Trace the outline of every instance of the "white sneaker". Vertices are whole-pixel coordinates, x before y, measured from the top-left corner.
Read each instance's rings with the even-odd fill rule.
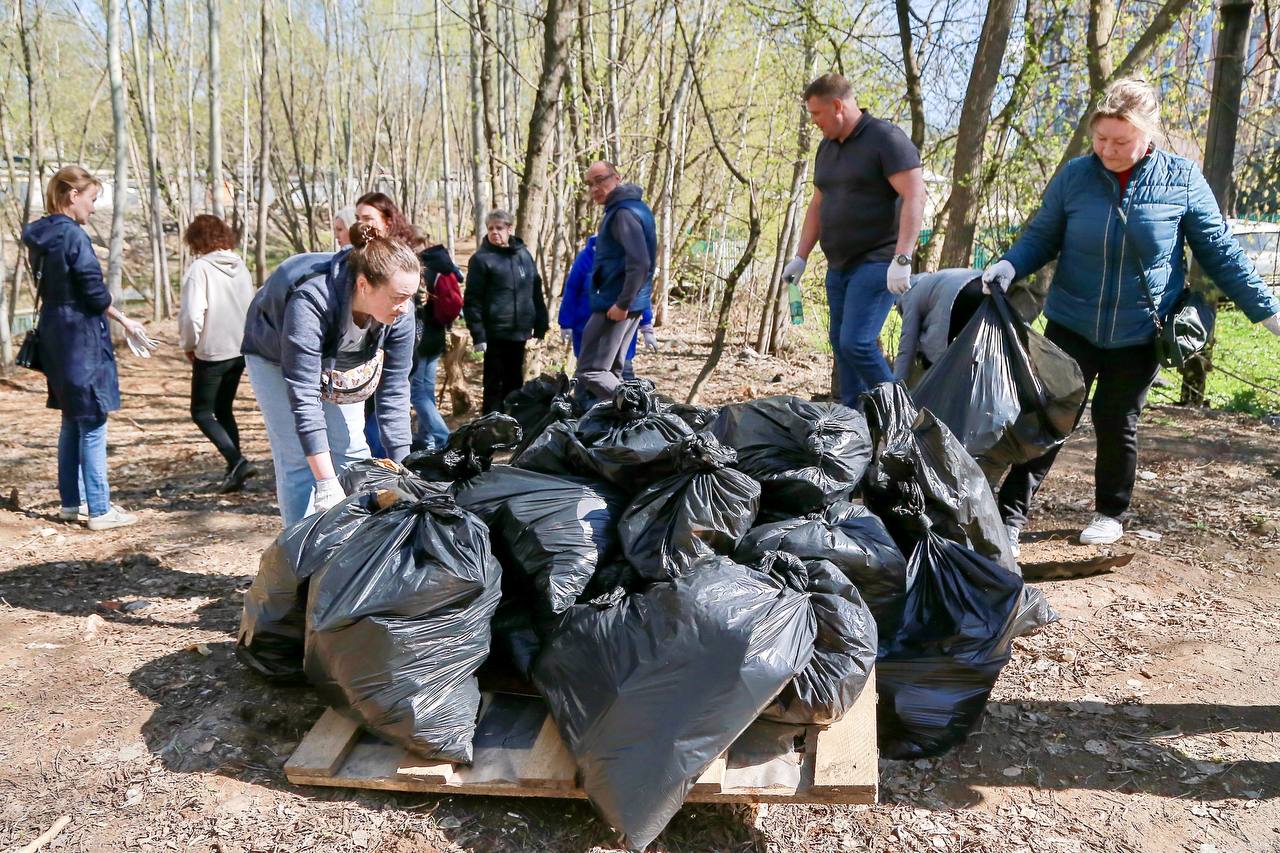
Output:
[[[60,521],[69,522],[84,522],[88,520],[89,514],[87,503],[82,503],[77,507],[60,507],[58,515]]]
[[[1012,554],[1015,559],[1020,558],[1020,545],[1019,543],[1020,529],[1011,525],[1006,525],[1006,530],[1009,541]]]
[[[1080,544],[1094,545],[1110,544],[1122,539],[1123,529],[1121,522],[1115,518],[1100,514],[1095,514],[1089,525],[1079,535]]]
[[[108,512],[96,517],[90,517],[88,521],[88,529],[95,531],[101,531],[131,525],[137,522],[137,517],[125,512],[119,505],[112,504]]]

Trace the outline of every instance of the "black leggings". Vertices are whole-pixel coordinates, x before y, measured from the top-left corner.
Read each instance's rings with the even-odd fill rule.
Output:
[[[1097,513],[1117,518],[1129,508],[1136,477],[1138,420],[1150,386],[1158,374],[1159,366],[1153,343],[1113,349],[1101,349],[1079,335],[1051,321],[1046,325],[1045,336],[1077,361],[1082,371],[1087,391],[1092,387],[1092,417],[1097,447],[1095,469],[1095,508]],[[1056,459],[1060,447],[1043,456],[1012,468],[1000,488],[998,498],[1000,512],[1005,523],[1020,529],[1026,522],[1032,500]],[[1077,414],[1077,423],[1083,414],[1087,399]]]
[[[226,461],[228,471],[242,458],[238,427],[232,410],[245,364],[243,356],[219,361],[205,361],[197,358],[193,365],[191,393],[191,417],[202,432],[215,446]]]
[[[482,414],[501,412],[505,396],[522,387],[526,341],[494,340],[490,339],[487,343],[483,365],[483,395]]]

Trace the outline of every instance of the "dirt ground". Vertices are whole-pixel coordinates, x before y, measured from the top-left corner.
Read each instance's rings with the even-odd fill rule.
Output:
[[[221,463],[187,417],[188,367],[171,345],[146,362],[121,355],[124,409],[111,418],[110,474],[115,500],[142,516],[136,527],[99,534],[56,521],[56,414],[45,408],[42,378],[20,370],[0,386],[0,602],[0,848],[17,850],[65,815],[71,820],[45,850],[351,851],[573,851],[613,849],[611,833],[584,803],[298,788],[285,783],[281,766],[323,708],[307,689],[267,687],[236,662],[231,651],[244,593],[278,524],[264,430],[246,381],[239,406],[248,453],[266,470],[240,496],[215,495]],[[1047,484],[1022,555],[1029,572],[1089,571],[1095,557],[1132,554],[1132,562],[1112,573],[1041,583],[1063,620],[1019,643],[978,732],[942,759],[881,763],[882,803],[873,807],[783,806],[686,806],[659,840],[658,848],[675,851],[1280,851],[1280,645],[1280,430],[1244,418],[1158,407],[1146,414],[1134,518],[1122,542],[1105,551],[1068,542],[1090,515],[1092,439],[1087,428],[1071,440]],[[778,393],[810,394],[825,385],[827,361],[811,352],[787,360],[738,357],[731,352],[703,396],[710,403]],[[641,354],[636,368],[674,396],[683,396],[709,346],[687,328],[678,342],[669,330],[660,355]],[[159,336],[173,344],[175,329],[160,324]]]

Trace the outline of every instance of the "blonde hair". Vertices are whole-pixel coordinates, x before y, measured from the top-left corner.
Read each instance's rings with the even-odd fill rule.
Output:
[[[80,165],[69,165],[61,168],[52,176],[47,185],[44,198],[45,211],[47,214],[62,213],[70,203],[71,191],[85,191],[91,186],[102,187],[102,182]]]
[[[1136,78],[1120,78],[1107,87],[1101,100],[1090,118],[1089,125],[1091,130],[1100,119],[1113,118],[1127,121],[1143,134],[1154,140],[1163,137],[1158,99],[1155,89],[1144,80]]]

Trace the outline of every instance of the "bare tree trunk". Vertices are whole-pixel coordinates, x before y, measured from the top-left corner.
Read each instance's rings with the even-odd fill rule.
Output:
[[[484,126],[484,106],[482,84],[483,45],[481,31],[478,25],[473,24],[470,30],[470,49],[469,53],[470,71],[469,85],[471,149],[472,160],[471,167],[473,204],[472,217],[473,230],[477,246],[484,231],[484,221],[488,206],[488,200],[485,189],[484,173],[486,154]],[[479,20],[477,0],[471,0],[472,17]]]
[[[1125,57],[1104,82],[1101,88],[1096,88],[1091,81],[1089,103],[1081,115],[1071,138],[1064,149],[1055,173],[1069,161],[1084,151],[1089,131],[1088,122],[1106,84],[1135,72],[1150,56],[1182,14],[1191,5],[1191,0],[1166,0],[1146,25],[1140,29],[1141,35]],[[1090,16],[1104,13],[1105,3],[1090,4]],[[1101,30],[1099,24],[1092,21],[1089,28]]]
[[[11,338],[12,324],[9,318],[10,312],[6,287],[7,270],[6,263],[6,240],[3,228],[0,228],[0,367],[8,368],[13,365],[14,356]]]
[[[674,204],[677,192],[676,181],[677,142],[683,121],[685,102],[691,85],[694,64],[697,60],[705,27],[706,2],[701,2],[696,15],[690,50],[683,65],[680,79],[672,96],[666,120],[666,137],[663,178],[660,190],[659,220],[660,226],[658,260],[654,286],[654,325],[661,326],[665,323],[673,277]]]
[[[948,220],[941,258],[941,265],[950,269],[969,266],[976,225],[978,195],[977,191],[983,160],[983,148],[990,117],[990,111],[1018,0],[989,0],[960,116],[956,139],[951,192],[948,204]]]
[[[906,92],[911,118],[911,139],[917,149],[924,149],[926,124],[921,78],[912,38],[910,0],[894,0],[896,9],[902,53]]]
[[[122,292],[125,207],[127,203],[128,159],[128,143],[127,120],[121,51],[121,0],[107,0],[107,54],[112,105],[114,146],[113,199],[107,282],[114,303],[121,303]]]
[[[804,180],[807,174],[811,135],[810,127],[811,123],[806,109],[802,105],[799,110],[796,140],[796,153],[793,161],[788,204],[780,231],[778,248],[766,290],[767,294],[757,335],[756,348],[760,354],[765,355],[778,352],[786,329],[785,322],[786,285],[781,279],[782,268],[787,260],[792,257],[798,242],[802,216]],[[805,46],[806,68],[811,68],[815,57],[814,39],[807,33]]]
[[[523,175],[519,188],[516,222],[518,233],[528,241],[538,241],[546,193],[546,173],[549,156],[549,143],[554,127],[554,115],[565,73],[566,49],[573,22],[571,0],[548,0],[543,17],[543,47],[542,66],[529,125]],[[541,255],[541,246],[534,248],[535,257]]]
[[[691,404],[696,402],[702,386],[717,367],[723,353],[736,286],[753,261],[761,232],[761,224],[755,186],[737,167],[728,155],[717,132],[711,112],[707,105],[699,77],[695,72],[693,81],[714,147],[731,176],[747,190],[749,201],[748,236],[743,253],[733,268],[725,278],[721,296],[712,348],[704,365],[693,383],[686,401]],[[691,44],[681,25],[681,35],[687,50],[692,53]]]
[[[38,117],[39,113],[36,104],[36,66],[32,59],[31,36],[34,25],[27,26],[25,7],[26,0],[16,2],[17,24],[27,91],[28,125],[28,158],[27,185],[22,208],[22,213],[16,236],[31,218],[35,199],[40,191],[42,160]],[[17,303],[24,272],[22,261],[26,254],[25,245],[18,238],[18,264],[15,271],[10,309],[10,323]],[[12,154],[6,150],[9,167],[12,174]],[[10,174],[11,186],[17,186]]]
[[[450,254],[454,253],[453,192],[452,181],[449,130],[449,104],[445,70],[440,18],[442,13],[440,0],[435,0],[434,41],[440,109],[442,157],[445,244]]]
[[[267,197],[268,175],[270,156],[270,137],[268,77],[271,45],[270,26],[271,0],[263,0],[261,8],[261,28],[259,102],[260,110],[259,120],[260,144],[258,166],[257,216],[255,246],[256,283],[260,288],[267,277],[267,230],[269,201]]]
[[[490,187],[488,195],[491,205],[498,206],[502,197],[498,158],[499,154],[497,113],[499,96],[494,90],[496,85],[493,62],[495,54],[493,36],[495,28],[491,25],[486,0],[474,0],[474,9],[476,17],[476,26],[481,35],[482,51],[480,62],[480,80],[483,104],[482,112]]]
[[[224,218],[223,198],[221,107],[222,103],[221,92],[220,30],[221,22],[220,0],[207,0],[208,22],[209,78],[208,84],[209,110],[210,116],[208,148],[209,162],[209,178],[212,214]]]
[[[621,159],[620,125],[620,112],[617,77],[619,61],[618,0],[606,0],[607,4],[606,107],[606,130],[605,149],[610,160],[616,164]]]
[[[154,0],[147,0],[146,11],[147,19],[144,127],[146,146],[149,198],[148,216],[152,257],[152,269],[153,319],[158,320],[167,315],[168,301],[168,279],[163,227],[160,210],[159,169],[156,133],[156,106],[154,86],[154,61],[155,47]]]

